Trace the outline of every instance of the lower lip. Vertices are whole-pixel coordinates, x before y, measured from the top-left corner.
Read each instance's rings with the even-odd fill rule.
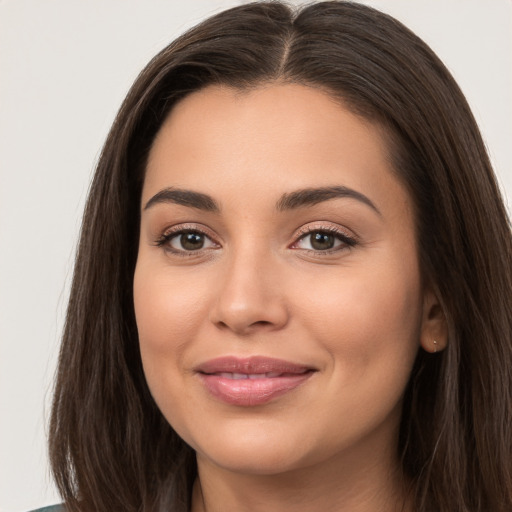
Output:
[[[299,386],[311,377],[314,372],[309,372],[298,374],[293,374],[277,377],[257,379],[232,379],[213,374],[199,374],[208,391],[215,397],[220,400],[231,405],[244,406],[255,406],[265,404],[280,396],[286,394]]]

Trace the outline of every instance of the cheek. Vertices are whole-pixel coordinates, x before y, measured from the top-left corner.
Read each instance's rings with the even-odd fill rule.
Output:
[[[366,267],[361,271],[355,268],[343,269],[343,274],[337,279],[326,280],[318,299],[313,296],[306,296],[302,303],[300,315],[304,320],[307,328],[326,349],[330,353],[332,364],[340,370],[337,374],[351,381],[374,381],[372,377],[390,379],[395,375],[399,381],[407,380],[415,356],[419,347],[419,337],[421,322],[421,288],[418,269],[413,263],[407,269],[405,263],[392,259],[382,264]]]
[[[166,272],[164,267],[161,272],[152,265],[138,264],[134,275],[134,305],[141,349],[146,349],[163,354],[178,349],[187,342],[187,338],[193,334],[198,325],[198,319],[201,315],[205,296],[203,289],[197,286],[198,282],[189,283],[186,278],[176,279],[176,276]]]
[[[350,277],[345,275],[336,285],[332,284],[323,290],[321,301],[309,300],[303,303],[302,314],[306,329],[313,334],[317,342],[328,353],[330,362],[327,371],[330,375],[325,388],[326,403],[322,403],[319,415],[327,411],[349,438],[353,435],[357,426],[358,435],[374,428],[390,414],[399,415],[401,401],[419,346],[419,334],[421,322],[421,304],[420,285],[416,273],[384,272],[367,268],[367,272],[360,274],[351,268]],[[327,429],[323,434],[325,438],[337,442],[338,430]],[[346,420],[348,410],[350,421]],[[329,425],[327,418],[324,424]]]
[[[207,296],[200,283],[192,282],[188,279],[171,274],[165,265],[153,260],[145,261],[141,258],[137,265],[134,277],[134,304],[141,356],[145,377],[152,395],[160,410],[177,431],[186,431],[181,422],[193,397],[190,390],[184,383],[182,370],[187,348],[196,337],[201,325],[201,319],[207,315],[205,304]]]
[[[166,402],[173,399],[168,391],[182,388],[180,373],[187,347],[197,337],[197,333],[201,327],[202,321],[207,315],[206,301],[208,296],[200,281],[190,281],[186,276],[186,271],[179,278],[163,265],[156,261],[137,263],[134,279],[134,304],[142,363],[149,388],[162,411],[172,409]]]

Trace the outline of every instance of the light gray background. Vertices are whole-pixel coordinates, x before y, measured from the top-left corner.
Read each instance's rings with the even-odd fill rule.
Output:
[[[213,12],[245,2],[229,0],[0,0],[0,409],[0,511],[17,512],[59,501],[48,476],[45,437],[51,389],[80,218],[91,174],[103,142],[116,111],[134,78],[151,56],[186,29]],[[470,102],[482,130],[503,189],[512,198],[512,60],[512,1],[506,0],[369,0],[365,1],[397,17],[427,41],[451,69]]]

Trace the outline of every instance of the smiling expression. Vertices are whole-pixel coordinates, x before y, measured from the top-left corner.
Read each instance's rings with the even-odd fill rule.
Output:
[[[244,92],[215,85],[185,97],[172,111],[159,132],[150,153],[142,195],[140,243],[134,282],[135,309],[143,364],[148,385],[159,408],[178,434],[197,451],[200,460],[234,471],[264,474],[277,473],[363,453],[389,453],[396,445],[402,397],[422,337],[428,336],[428,321],[416,247],[411,199],[392,169],[384,137],[378,127],[354,115],[321,91],[298,85],[274,84]]]

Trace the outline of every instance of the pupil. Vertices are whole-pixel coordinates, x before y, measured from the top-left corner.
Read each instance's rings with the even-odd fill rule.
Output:
[[[334,245],[335,240],[333,235],[319,232],[312,234],[311,245],[316,250],[324,250],[332,248]]]
[[[189,250],[197,250],[202,248],[204,244],[204,239],[203,235],[196,233],[186,233],[181,235],[180,242],[183,248]]]

